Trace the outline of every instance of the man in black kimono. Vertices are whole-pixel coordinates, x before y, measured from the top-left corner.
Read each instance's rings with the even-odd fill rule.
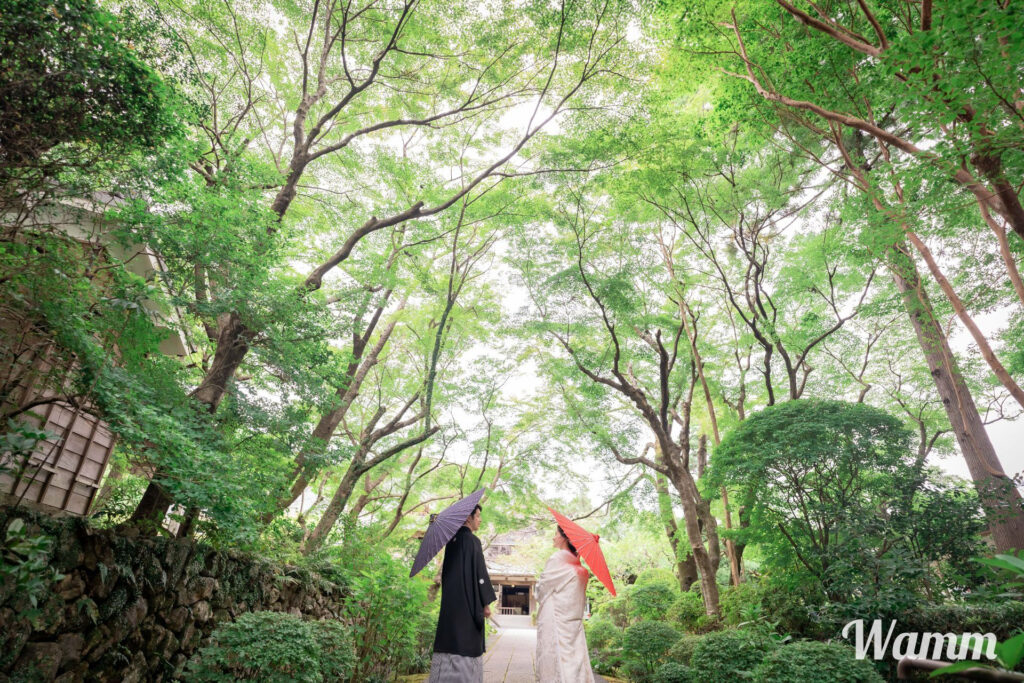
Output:
[[[429,683],[483,683],[483,664],[482,655],[485,649],[485,621],[491,614],[489,606],[496,598],[485,564],[481,542],[473,533],[480,527],[481,508],[478,504],[465,523],[446,546],[441,575],[441,606],[435,637]]]

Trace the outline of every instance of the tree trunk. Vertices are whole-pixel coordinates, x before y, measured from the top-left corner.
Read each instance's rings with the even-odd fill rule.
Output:
[[[362,337],[353,343],[353,359],[346,371],[343,382],[336,392],[339,403],[321,416],[311,435],[314,444],[322,444],[323,449],[327,447],[340,423],[356,398],[368,373],[378,362],[380,354],[386,345],[397,324],[397,320],[393,320],[382,330],[379,338],[367,357],[363,359],[363,353],[384,309],[382,304],[377,310]],[[278,501],[275,509],[264,514],[263,519],[264,524],[269,524],[275,516],[284,512],[293,504],[308,486],[310,473],[306,469],[306,460],[310,452],[308,447],[296,456],[295,467],[289,492]],[[403,299],[398,309],[403,309],[407,302]],[[389,290],[384,300],[391,295]]]
[[[720,616],[719,593],[716,581],[716,568],[701,535],[700,524],[703,520],[709,540],[714,537],[714,544],[717,545],[716,521],[712,515],[701,513],[700,504],[707,506],[706,502],[702,500],[693,478],[688,470],[673,464],[674,458],[667,458],[672,482],[679,493],[684,513],[684,522],[693,557],[699,577],[706,613],[712,616]]]
[[[249,349],[249,342],[255,334],[245,327],[236,313],[229,313],[222,318],[214,357],[210,367],[199,386],[192,393],[193,398],[204,405],[209,414],[215,413],[227,390],[227,386],[242,363]],[[131,518],[132,522],[148,522],[159,526],[174,500],[156,483],[165,473],[161,468],[157,467],[143,497]]]
[[[706,539],[707,547],[712,570],[717,574],[721,561],[722,556],[720,539],[717,530],[718,525],[717,520],[711,511],[710,501],[700,498],[696,498],[700,529]]]
[[[319,549],[341,515],[352,493],[359,478],[366,471],[363,467],[363,458],[357,454],[353,459],[325,511],[315,527],[303,545],[302,551],[306,556]]]
[[[733,586],[739,586],[742,576],[742,546],[730,538],[725,541],[726,552],[730,566],[730,581]],[[730,505],[727,490],[723,485],[721,491],[727,531],[732,529],[732,523]]]
[[[209,413],[215,413],[226,392],[229,383],[242,363],[249,350],[249,343],[255,335],[243,324],[239,315],[233,312],[224,316],[221,322],[214,357],[210,367],[199,386],[192,393],[193,398],[205,405]]]
[[[364,491],[352,506],[348,513],[348,517],[352,524],[355,524],[365,508],[373,498],[371,494],[389,477],[386,471],[376,478],[368,477],[363,479],[364,486],[363,487]]]
[[[305,462],[310,453],[308,447],[296,456],[295,470],[292,476],[292,483],[287,494],[279,499],[274,508],[263,515],[262,520],[264,524],[270,524],[276,516],[284,512],[298,499],[309,484],[309,475],[305,468]],[[326,448],[343,416],[350,403],[346,403],[341,407],[322,416],[311,434],[314,443],[320,443]],[[338,419],[333,419],[339,412]]]
[[[901,243],[889,250],[888,265],[901,295],[957,441],[968,467],[982,503],[996,549],[1000,552],[1024,548],[1024,513],[1020,494],[1009,477],[1004,472],[990,440],[972,395],[961,374],[944,332],[938,323],[916,268],[905,244]]]
[[[688,552],[682,553],[680,548],[679,529],[672,508],[667,479],[661,473],[655,473],[654,481],[658,499],[659,514],[671,547],[675,561],[675,571],[680,588],[684,592],[689,590],[698,577],[692,553]]]
[[[986,152],[972,156],[972,164],[990,181],[993,193],[998,199],[997,208],[1006,222],[1020,238],[1024,240],[1024,211],[1015,188],[1002,173],[1002,161],[999,155],[989,153],[991,140],[982,141]]]
[[[958,317],[972,336],[986,362],[995,376],[1020,406],[1024,409],[1024,391],[1014,380],[996,356],[987,339],[967,311],[965,306],[941,270],[927,246],[913,231],[905,228],[906,235],[921,255],[933,277],[949,301]]]
[[[159,469],[149,483],[138,505],[129,521],[134,524],[138,524],[145,527],[149,526],[153,528],[146,530],[155,532],[157,526],[161,524],[173,501],[156,481],[160,473]]]
[[[998,242],[1000,254],[1020,303],[1024,306],[1024,284],[1008,241],[1005,228],[997,223],[992,217],[984,203],[978,202],[979,208],[986,223],[993,232]]]

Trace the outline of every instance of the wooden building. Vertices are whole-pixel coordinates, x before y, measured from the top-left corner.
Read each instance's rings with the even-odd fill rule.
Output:
[[[539,570],[528,562],[537,558],[523,556],[531,553],[524,553],[524,546],[533,544],[539,533],[536,529],[528,528],[506,533],[493,538],[484,553],[491,581],[497,596],[498,613],[504,615],[534,615],[537,607],[535,592],[536,581],[539,576]]]
[[[62,400],[70,367],[62,367],[52,340],[43,338],[22,320],[0,318],[0,385],[6,389],[0,399],[4,415],[16,414],[15,420],[31,428],[44,430],[52,436],[39,443],[27,458],[9,452],[0,454],[0,502],[34,507],[52,514],[87,515],[98,490],[116,439],[91,406],[72,400]],[[35,224],[59,232],[105,259],[124,264],[132,272],[150,281],[163,268],[158,256],[141,245],[125,248],[108,239],[104,214],[113,198],[97,196],[95,202],[65,202],[38,209],[35,213]],[[153,303],[146,306],[151,315],[166,322],[167,335],[160,348],[166,355],[185,356],[191,351],[175,323],[176,311],[165,311]]]

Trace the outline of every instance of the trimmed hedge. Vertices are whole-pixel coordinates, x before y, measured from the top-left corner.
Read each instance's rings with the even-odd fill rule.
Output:
[[[656,580],[640,585],[634,585],[628,594],[628,614],[631,619],[639,622],[664,620],[669,610],[679,593],[678,587],[667,581]]]
[[[767,655],[754,672],[753,680],[757,683],[814,683],[827,680],[831,683],[885,683],[870,661],[856,659],[854,649],[842,643],[826,643],[814,641],[800,641],[777,649]]]
[[[697,683],[701,680],[692,668],[676,662],[669,662],[664,664],[657,670],[652,678],[652,683]]]
[[[967,632],[993,632],[1000,641],[1010,638],[1024,625],[1024,601],[1007,601],[1000,604],[987,604],[973,605],[952,603],[948,604],[924,604],[918,610],[899,616],[897,631],[938,632],[962,633]]]
[[[669,625],[662,622],[652,621],[646,621],[633,625],[624,631],[622,639],[623,657],[628,661],[632,661],[640,664],[642,669],[649,673],[653,672],[663,660],[667,652],[680,637],[679,633]]]
[[[934,604],[922,603],[896,617],[897,625],[895,632],[969,633],[974,632],[992,632],[1001,641],[1012,637],[1024,623],[1024,601],[1007,601],[999,604],[989,603],[974,604],[956,603]],[[875,615],[852,616],[848,614],[838,616],[821,612],[817,616],[819,623],[801,630],[787,631],[809,639],[823,640],[829,638],[841,640],[841,630],[850,621],[860,617],[868,622],[876,618],[882,618],[888,626],[889,616],[879,617]]]
[[[610,621],[603,619],[592,619],[586,625],[585,630],[588,649],[593,650],[603,650],[609,647],[616,645],[622,636],[622,631],[618,628]]]
[[[347,680],[354,670],[355,658],[352,640],[347,628],[338,621],[309,621],[287,613],[262,611],[242,614],[236,621],[223,624],[213,631],[211,644],[203,648],[190,663],[188,680],[207,682],[254,681],[273,683],[297,682],[312,683]]]
[[[702,619],[706,614],[702,596],[698,591],[688,591],[677,596],[667,611],[667,619],[680,629],[686,631],[693,631],[698,628]]]
[[[751,610],[758,613],[764,612],[763,602],[765,595],[765,589],[761,584],[755,581],[748,580],[735,587],[731,587],[721,592],[720,604],[723,622],[734,627],[746,620],[743,610]]]
[[[688,666],[691,665],[693,654],[702,637],[697,635],[685,634],[670,648],[665,657],[671,662],[678,663]]]
[[[731,683],[748,678],[763,660],[766,654],[777,647],[765,634],[746,630],[731,630],[710,633],[700,638],[694,650],[691,661],[691,666],[697,673],[701,681],[708,683]]]

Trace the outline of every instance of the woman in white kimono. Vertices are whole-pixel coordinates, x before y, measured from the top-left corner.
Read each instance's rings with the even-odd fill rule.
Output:
[[[586,589],[589,573],[581,564],[576,551],[560,527],[557,527],[553,541],[554,546],[559,549],[548,561],[536,587],[536,594],[539,605],[537,623],[536,674],[541,683],[594,683],[583,626],[583,617],[586,605]]]

